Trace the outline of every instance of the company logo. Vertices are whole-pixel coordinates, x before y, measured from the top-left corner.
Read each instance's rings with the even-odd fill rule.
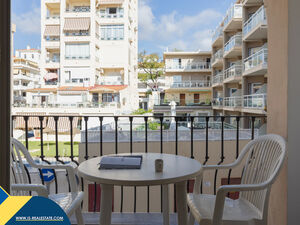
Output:
[[[32,225],[44,223],[51,224],[64,224],[71,224],[67,216],[60,206],[53,201],[47,198],[35,196],[10,196],[5,190],[0,187],[0,225],[9,224],[7,225],[18,224],[28,224]]]

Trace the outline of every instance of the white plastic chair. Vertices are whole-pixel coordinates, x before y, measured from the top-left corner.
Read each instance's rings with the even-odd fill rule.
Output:
[[[258,138],[250,142],[246,145],[238,158],[234,163],[226,165],[211,165],[203,166],[203,172],[211,170],[231,169],[241,164],[245,156],[247,156],[242,178],[240,185],[225,185],[218,188],[216,196],[212,195],[200,194],[200,184],[202,179],[202,175],[196,178],[194,189],[194,193],[188,195],[188,204],[190,208],[190,212],[189,224],[194,225],[195,220],[201,225],[267,225],[269,197],[272,185],[276,179],[283,165],[286,155],[286,145],[285,141],[281,136],[270,134]],[[239,199],[233,200],[226,197],[229,192],[240,192]]]
[[[81,204],[85,193],[78,191],[78,186],[76,181],[75,172],[74,168],[70,165],[53,165],[37,164],[32,158],[25,146],[16,139],[12,139],[11,156],[12,157],[11,164],[11,173],[12,187],[13,195],[23,195],[25,196],[30,194],[30,192],[36,192],[40,196],[48,198],[52,200],[58,204],[66,213],[69,218],[74,213],[75,213],[78,224],[82,225],[84,223],[81,211]],[[67,171],[71,192],[69,193],[49,194],[47,189],[44,185],[40,184],[30,184],[28,179],[25,166],[23,162],[24,157],[31,167],[39,169],[62,169]]]

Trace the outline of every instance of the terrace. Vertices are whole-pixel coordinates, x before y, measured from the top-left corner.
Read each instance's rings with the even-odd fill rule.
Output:
[[[268,66],[268,48],[265,46],[263,46],[260,50],[253,54],[248,57],[249,58],[244,59],[244,69],[243,76],[263,75],[266,74]]]

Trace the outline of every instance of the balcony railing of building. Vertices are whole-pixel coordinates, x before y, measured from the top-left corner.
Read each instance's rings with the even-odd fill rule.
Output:
[[[59,63],[60,62],[60,58],[58,57],[56,58],[52,58],[46,59],[46,63]]]
[[[242,4],[235,4],[230,8],[228,9],[230,10],[228,10],[224,20],[224,27],[226,27],[232,19],[241,19],[242,17]]]
[[[223,105],[223,98],[214,98],[212,102],[212,106],[218,107],[222,107]]]
[[[108,12],[103,12],[99,11],[98,14],[100,18],[110,19],[119,18],[124,18],[124,12],[119,12],[114,14],[106,13]]]
[[[245,36],[251,31],[259,24],[267,25],[267,21],[266,10],[264,6],[262,6],[244,23],[243,28],[243,35]]]
[[[243,106],[244,108],[255,109],[260,109],[264,110],[267,106],[267,94],[255,94],[251,95],[244,95],[243,99]]]
[[[246,71],[250,69],[255,68],[255,67],[265,65],[266,67],[268,60],[268,48],[266,47],[262,47],[262,49],[255,53],[250,56],[244,60],[244,70]]]
[[[210,107],[211,105],[211,104],[210,100],[202,101],[204,100],[199,99],[187,100],[180,102],[179,100],[175,99],[155,99],[154,101],[154,105],[157,106],[170,106],[171,101],[176,103],[176,107],[197,107],[201,106],[206,107]]]
[[[44,116],[13,115],[12,119],[13,123],[13,130],[12,134],[15,138],[19,129],[23,130],[23,134],[19,138],[38,162],[48,164],[56,163],[78,165],[80,161],[86,160],[96,155],[101,156],[109,154],[143,152],[147,153],[156,152],[158,145],[160,153],[183,155],[199,160],[204,165],[217,162],[222,165],[225,159],[234,161],[240,154],[240,146],[259,135],[260,120],[265,118],[264,116],[258,117],[234,116],[205,116],[163,117],[141,116],[62,116],[59,115]],[[216,193],[219,183],[218,179],[226,179],[226,183],[231,184],[231,179],[236,178],[236,173],[241,180],[242,169],[238,171],[229,171],[224,174],[214,171],[209,179],[210,186],[204,180],[200,188],[201,193]],[[125,188],[121,187],[118,190],[113,211],[121,213],[131,211],[135,213],[140,211],[136,203],[141,200],[136,187],[131,188],[133,200],[131,206],[124,204],[124,197],[127,192]],[[98,192],[96,183],[89,183],[85,180],[80,180],[81,189],[88,193],[88,211],[93,212],[99,211],[99,204],[100,196]],[[54,171],[54,180],[49,186],[49,191],[53,193],[68,191],[68,181],[62,171]],[[30,167],[24,159],[24,163],[27,168],[24,175],[28,177],[29,183],[39,182],[44,184],[44,177],[39,175],[39,171]],[[150,188],[145,186],[146,201],[141,203],[145,205],[145,211],[149,213],[153,210],[151,206],[158,200],[150,197]],[[68,140],[68,151],[62,151],[60,136],[64,136],[64,140]],[[158,205],[162,211],[162,202],[161,189],[157,189],[155,193],[160,196]],[[32,141],[32,129],[39,133],[37,141]],[[75,141],[75,134],[80,132],[80,148]],[[241,128],[244,120],[248,122],[250,128]],[[188,192],[192,192],[192,179],[187,186]],[[51,138],[51,151],[46,149]],[[173,204],[172,211],[176,212],[176,203]],[[200,154],[199,143],[203,146]],[[232,151],[226,154],[227,147]],[[186,143],[184,149],[182,149],[182,143]],[[139,148],[136,143],[143,143]],[[95,143],[100,148],[94,149]],[[35,147],[39,145],[39,152]],[[230,125],[227,121],[233,121]],[[229,145],[229,141],[235,144]],[[38,141],[38,145],[33,144]],[[176,195],[174,190],[174,200]],[[232,195],[228,197],[234,198]]]
[[[217,73],[217,74],[213,76],[212,82],[213,86],[215,84],[221,84],[223,82],[223,78],[224,78],[223,72],[221,72]]]
[[[224,58],[223,57],[223,49],[219,49],[213,56],[212,58],[212,62],[213,64],[216,60]]]
[[[219,37],[223,36],[223,26],[219,25],[217,29],[215,31],[212,37],[212,43],[214,43]]]
[[[240,62],[239,64],[237,64],[233,65],[224,71],[224,81],[229,78],[237,78],[242,76],[243,67]]]
[[[225,97],[224,100],[224,106],[227,107],[241,107],[242,105],[242,97],[240,96],[235,96],[233,97]]]
[[[90,59],[90,56],[65,56],[65,59],[68,60],[77,60]]]
[[[50,16],[46,16],[46,18],[47,20],[52,19],[60,19],[60,15],[48,15]]]
[[[205,165],[217,162],[221,165],[227,161],[233,161],[239,157],[241,147],[259,135],[260,122],[265,116],[250,117],[244,116],[196,116],[164,117],[142,116],[69,116],[53,115],[49,116],[41,115],[32,116],[24,115],[13,115],[12,120],[13,125],[12,136],[21,140],[37,162],[44,164],[70,164],[76,167],[80,162],[90,159],[96,155],[101,156],[111,154],[126,153],[147,153],[158,152],[184,156],[193,158]],[[143,205],[146,213],[162,211],[162,188],[153,190],[147,187],[118,187],[113,191],[118,194],[114,196],[113,212],[140,212],[138,205]],[[224,172],[213,171],[208,181],[203,179],[200,189],[201,193],[216,193],[221,180],[231,185],[232,180],[242,179],[242,169]],[[82,190],[88,194],[88,199],[84,204],[89,212],[99,212],[100,196],[98,190],[98,184],[79,179]],[[48,185],[50,193],[68,192],[69,184],[64,171],[54,171],[54,181]],[[40,171],[30,167],[24,158],[24,164],[26,168],[24,176],[28,178],[29,183],[44,183],[44,177],[40,175]],[[124,201],[129,191],[133,199],[129,206]],[[193,180],[189,180],[187,187],[187,192],[193,192]],[[176,213],[176,189],[172,187],[174,191],[174,204],[171,211]],[[146,202],[138,191],[145,188]],[[249,128],[241,128],[245,120],[249,124]],[[65,140],[64,148],[69,148],[62,150],[62,140]],[[79,132],[80,137],[79,144],[76,136]],[[152,198],[153,192],[159,198]],[[157,205],[158,209],[153,209],[153,205]],[[234,194],[227,197],[236,198]],[[34,137],[38,132],[38,140]],[[20,137],[20,131],[24,131]]]
[[[79,31],[77,32],[65,32],[65,35],[68,36],[90,36],[90,32],[88,31]]]
[[[203,63],[197,63],[182,65],[171,65],[166,67],[167,70],[206,70],[211,69],[211,64],[206,62],[201,62]]]
[[[176,82],[172,83],[170,87],[173,88],[199,88],[210,87],[211,85],[210,81],[183,81],[181,82]]]
[[[242,34],[240,33],[237,34],[231,37],[227,43],[225,44],[224,49],[224,54],[225,54],[231,50],[235,47],[241,47],[242,45]]]
[[[50,42],[53,41],[60,41],[60,37],[48,36],[46,38],[45,36],[45,40]]]
[[[45,85],[57,85],[58,83],[58,81],[54,81],[50,80],[49,81],[45,81]]]
[[[68,8],[67,7],[66,12],[73,12],[77,13],[86,12],[90,12],[90,6],[75,6],[72,8]]]

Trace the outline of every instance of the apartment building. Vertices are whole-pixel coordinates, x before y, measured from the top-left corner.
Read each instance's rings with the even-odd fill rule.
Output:
[[[27,97],[27,91],[34,88],[39,88],[41,79],[39,66],[40,56],[40,50],[36,49],[32,49],[28,45],[27,48],[20,50],[16,50],[16,54],[13,60],[13,71],[12,69],[13,75],[13,106],[22,106],[26,105]]]
[[[137,77],[137,28],[138,24],[137,19],[137,0],[42,0],[41,9],[41,75],[43,79],[42,85],[40,89],[30,90],[32,98],[28,103],[32,105],[37,103],[56,107],[65,106],[101,107],[103,108],[112,106],[127,111],[138,109]]]
[[[158,104],[154,106],[154,114],[163,114],[166,116],[170,115],[170,111],[171,107],[170,104],[173,100],[176,104],[176,116],[185,115],[192,115],[196,116],[203,115],[211,115],[211,52],[204,52],[200,51],[198,52],[164,52],[165,72],[165,84],[166,86],[164,92],[160,93],[160,100]]]
[[[216,29],[212,38],[212,91],[213,99],[212,104],[215,115],[226,115],[257,116],[266,115],[267,85],[267,58],[268,54],[267,45],[267,19],[263,0],[256,1],[250,0],[238,1],[229,8],[223,20]],[[251,121],[243,120],[243,127],[247,127],[251,126]],[[228,123],[235,124],[233,117]],[[260,123],[264,123],[266,121],[260,120],[256,120]]]

